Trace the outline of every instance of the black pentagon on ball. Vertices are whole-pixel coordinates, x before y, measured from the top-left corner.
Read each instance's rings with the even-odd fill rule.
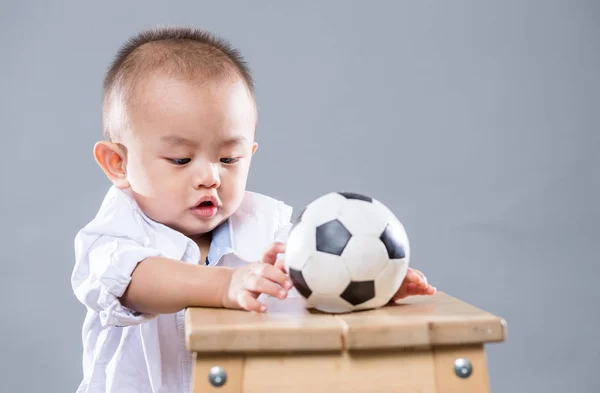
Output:
[[[345,300],[354,306],[356,306],[374,298],[375,296],[375,282],[371,280],[372,281],[354,281],[349,284],[340,296]]]
[[[336,219],[323,224],[316,228],[316,249],[318,251],[335,255],[340,256],[350,239],[352,235],[340,221]]]
[[[308,298],[312,294],[312,290],[308,286],[305,280],[301,271],[290,268],[289,271],[289,275],[294,285],[297,290],[304,298]]]
[[[361,200],[367,202],[372,202],[372,198],[361,194],[351,192],[347,192],[341,191],[337,193],[343,196],[347,199]]]
[[[400,234],[398,229],[394,227],[389,224],[387,224],[385,229],[380,237],[380,239],[384,244],[390,259],[401,259],[405,257],[405,245],[401,240]]]

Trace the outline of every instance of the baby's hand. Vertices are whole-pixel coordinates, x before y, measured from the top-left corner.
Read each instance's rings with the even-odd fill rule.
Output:
[[[278,253],[284,253],[286,246],[282,243],[274,243],[265,253],[261,261],[249,264],[238,268],[234,271],[231,279],[223,295],[222,302],[223,306],[227,308],[241,308],[246,310],[262,312],[266,311],[266,305],[256,299],[263,293],[282,299],[286,297],[289,290],[293,285],[281,264],[276,265]]]
[[[392,301],[396,301],[413,295],[432,295],[436,293],[436,288],[428,284],[426,278],[423,273],[415,269],[408,268],[408,270],[404,280],[396,294],[393,296]]]

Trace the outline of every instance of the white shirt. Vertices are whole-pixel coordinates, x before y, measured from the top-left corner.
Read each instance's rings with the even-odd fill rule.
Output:
[[[255,193],[247,192],[239,209],[223,224],[215,229],[208,256],[202,256],[196,243],[182,234],[147,217],[138,206],[128,190],[124,191],[113,186],[109,190],[95,218],[78,233],[75,240],[75,253],[76,261],[72,275],[72,284],[75,295],[88,308],[82,330],[83,348],[83,379],[76,393],[191,393],[192,357],[184,342],[184,310],[174,314],[149,315],[136,312],[123,306],[119,301],[130,281],[132,272],[138,263],[147,257],[161,256],[195,264],[202,263],[234,267],[259,260],[266,247],[276,240],[283,241],[289,232],[292,208],[277,200]]]

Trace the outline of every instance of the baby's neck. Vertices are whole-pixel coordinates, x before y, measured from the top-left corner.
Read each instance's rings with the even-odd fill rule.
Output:
[[[212,231],[209,232],[193,238],[193,239],[200,249],[201,255],[201,261],[205,260],[208,254],[210,247],[210,246],[212,239]]]

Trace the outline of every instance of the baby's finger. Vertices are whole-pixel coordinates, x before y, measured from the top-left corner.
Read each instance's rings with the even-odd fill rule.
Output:
[[[274,266],[280,270],[284,273],[287,273],[285,266],[285,260],[283,259],[277,259],[277,260]]]
[[[421,281],[421,277],[414,269],[410,269],[410,267],[407,272],[405,277],[405,281],[408,283],[414,283],[416,284],[420,282]]]
[[[287,296],[287,290],[282,288],[274,282],[264,277],[255,275],[251,275],[246,281],[245,288],[251,291],[258,293],[262,293],[273,296],[278,298],[283,299]]]
[[[286,256],[285,253],[278,253],[276,259],[275,266],[283,272],[287,274],[287,268],[286,270],[285,260]]]
[[[252,271],[254,275],[265,277],[267,279],[276,283],[282,287],[286,289],[291,288],[293,284],[289,278],[281,269],[276,266],[271,265],[267,264],[257,264],[252,267]]]
[[[427,281],[425,276],[420,270],[414,269],[413,268],[413,272],[414,272],[421,277],[421,279],[425,280],[426,281]]]
[[[429,286],[425,287],[427,288],[415,287],[417,288],[409,290],[410,295],[432,295],[436,293],[436,291],[435,287]]]
[[[420,277],[422,282],[426,287],[428,284],[428,282],[426,277],[421,271],[414,269],[413,269],[415,273],[417,273]]]
[[[275,242],[266,250],[263,257],[262,262],[268,264],[273,265],[276,263],[277,259],[277,255],[285,252],[285,244],[280,242]]]
[[[398,290],[394,295],[392,299],[392,301],[398,300],[403,298],[407,296],[409,292],[408,285],[405,283],[403,283]]]
[[[420,295],[424,294],[424,290],[418,287],[415,287],[408,290],[408,294],[411,296]]]
[[[255,298],[252,294],[247,291],[241,291],[238,297],[238,302],[243,309],[250,311],[262,312],[266,311],[266,306]]]
[[[407,273],[407,279],[408,281],[417,285],[422,288],[427,288],[428,285],[427,280],[424,274],[418,270],[414,269],[410,269]]]

